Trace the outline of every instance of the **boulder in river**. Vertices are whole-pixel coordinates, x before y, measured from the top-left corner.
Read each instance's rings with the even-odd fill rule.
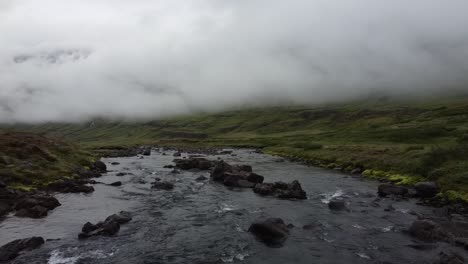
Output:
[[[307,199],[306,192],[302,188],[300,183],[296,179],[290,183],[279,182],[271,183],[262,183],[256,184],[254,188],[254,192],[261,195],[266,195],[275,196],[282,199]]]
[[[14,240],[0,247],[0,262],[6,262],[12,260],[18,256],[19,256],[22,251],[29,251],[35,249],[39,247],[46,242],[44,240],[42,237],[30,237],[30,238]]]
[[[231,165],[223,161],[216,162],[216,164],[211,173],[211,177],[214,181],[223,182],[224,185],[231,187],[238,187],[251,188],[255,186],[255,184],[263,182],[264,178],[263,176],[253,173],[251,165]]]
[[[175,157],[179,157],[183,154],[180,152],[176,152],[172,155]]]
[[[419,182],[415,184],[414,187],[416,190],[416,195],[419,197],[426,198],[430,198],[435,196],[440,190],[436,183],[434,182]]]
[[[81,239],[99,235],[106,236],[111,236],[116,234],[120,229],[120,225],[128,222],[132,220],[129,212],[122,211],[117,214],[114,214],[108,217],[102,222],[100,222],[95,225],[89,222],[86,223],[82,228],[82,232],[77,236]]]
[[[408,231],[410,235],[423,241],[430,242],[441,241],[445,241],[449,240],[450,236],[447,232],[443,230],[441,226],[434,222],[430,220],[417,220],[412,223]]]
[[[49,210],[46,208],[40,205],[36,205],[36,206],[29,208],[25,208],[18,210],[15,214],[15,216],[20,217],[37,218],[41,218],[47,216]]]
[[[156,181],[152,183],[152,188],[160,190],[170,190],[174,189],[174,184],[170,182],[166,181]]]
[[[380,184],[378,187],[378,195],[384,197],[390,195],[403,196],[407,194],[408,194],[408,188],[387,183],[383,183],[385,184]]]
[[[119,165],[121,163],[117,162],[111,162],[111,165]]]
[[[198,177],[194,180],[199,181],[203,181],[209,179],[203,175],[202,175]]]
[[[254,223],[249,227],[248,231],[252,233],[260,240],[270,247],[281,247],[289,235],[289,231],[287,226],[282,219],[278,218],[270,218],[264,221],[259,221]]]

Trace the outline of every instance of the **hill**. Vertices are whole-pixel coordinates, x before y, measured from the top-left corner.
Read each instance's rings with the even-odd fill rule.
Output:
[[[468,97],[459,98],[395,101],[386,99],[342,104],[330,104],[326,105],[255,108],[211,114],[201,113],[162,120],[139,122],[112,122],[100,120],[79,124],[46,124],[34,126],[17,126],[13,128],[63,137],[74,141],[89,149],[154,144],[187,147],[242,147],[261,148],[265,152],[307,162],[313,165],[343,170],[348,172],[357,168],[363,168],[363,174],[371,178],[386,179],[401,184],[409,184],[424,179],[437,181],[442,187],[446,198],[468,200]]]

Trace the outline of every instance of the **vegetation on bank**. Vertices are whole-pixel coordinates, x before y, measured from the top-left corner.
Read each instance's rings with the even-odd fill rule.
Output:
[[[60,136],[79,142],[84,148],[95,149],[106,147],[132,146],[140,144],[153,144],[177,146],[208,147],[243,147],[262,148],[265,152],[304,161],[314,165],[330,168],[342,168],[345,172],[357,168],[362,168],[365,175],[371,178],[390,180],[398,184],[409,184],[422,180],[433,180],[438,182],[443,191],[441,195],[453,200],[459,199],[468,201],[468,97],[462,97],[455,99],[419,100],[395,101],[384,99],[362,102],[313,106],[274,107],[249,109],[211,114],[198,114],[148,122],[111,122],[100,120],[79,124],[44,124],[31,127],[25,126],[19,129]]]
[[[0,181],[13,188],[28,191],[62,179],[70,179],[76,176],[75,173],[79,168],[89,166],[94,160],[93,155],[89,152],[81,150],[77,145],[71,144],[55,138],[41,136],[33,133],[15,132],[7,132],[5,133],[0,133]]]

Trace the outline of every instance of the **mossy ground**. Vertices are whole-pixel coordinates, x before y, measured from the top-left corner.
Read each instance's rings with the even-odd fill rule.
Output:
[[[53,137],[46,137],[31,133],[11,132],[0,133],[0,179],[11,187],[17,189],[28,191],[55,181],[62,179],[75,177],[74,173],[78,167],[88,165],[95,159],[91,152],[81,150],[77,145],[71,144]]]
[[[141,144],[153,144],[177,146],[216,147],[244,147],[261,148],[268,153],[303,160],[315,165],[331,168],[337,166],[348,170],[357,167],[365,168],[367,176],[380,179],[387,179],[399,184],[408,184],[424,179],[437,181],[448,198],[468,200],[468,97],[462,96],[458,98],[392,100],[384,99],[325,105],[258,108],[228,111],[214,114],[201,113],[162,120],[147,122],[110,122],[102,120],[79,124],[45,124],[37,126],[27,126],[14,128],[66,137],[89,149],[112,146],[131,146]]]

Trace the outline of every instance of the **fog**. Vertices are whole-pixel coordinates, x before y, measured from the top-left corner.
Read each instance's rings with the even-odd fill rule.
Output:
[[[352,0],[348,1],[306,0],[273,1],[267,0],[6,0],[0,0],[0,122],[82,121],[92,118],[153,119],[196,111],[216,111],[239,106],[291,103],[316,103],[364,98],[370,94],[421,95],[468,88],[468,0]]]

